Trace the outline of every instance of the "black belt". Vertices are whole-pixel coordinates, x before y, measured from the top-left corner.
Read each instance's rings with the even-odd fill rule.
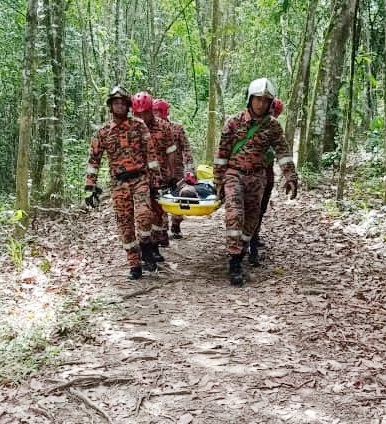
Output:
[[[234,168],[230,168],[230,169],[241,173],[241,174],[249,176],[250,175],[255,175],[261,172],[263,168],[264,167],[260,167],[258,168],[248,169]]]
[[[145,171],[143,170],[136,170],[132,171],[126,171],[116,175],[116,179],[121,182],[127,182],[131,180],[139,177],[144,174],[145,174]]]

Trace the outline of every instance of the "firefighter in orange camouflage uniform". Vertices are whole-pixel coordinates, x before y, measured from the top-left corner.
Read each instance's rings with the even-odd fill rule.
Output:
[[[266,156],[266,176],[267,180],[261,202],[260,213],[257,226],[249,244],[248,261],[250,265],[254,267],[260,265],[258,253],[259,248],[263,248],[266,244],[259,237],[263,217],[267,210],[274,184],[274,159],[275,155],[271,147]],[[275,97],[272,102],[270,109],[270,113],[275,119],[282,113],[284,106],[280,98]]]
[[[135,280],[142,277],[141,258],[145,270],[154,271],[158,268],[152,253],[151,232],[152,216],[149,179],[151,174],[159,172],[159,166],[149,131],[143,121],[133,117],[127,117],[131,104],[130,96],[123,87],[116,86],[110,93],[107,102],[112,114],[112,120],[108,122],[96,133],[91,142],[85,187],[87,193],[86,204],[93,207],[98,206],[101,189],[97,187],[97,177],[103,153],[106,152],[109,162],[112,192],[111,196],[116,217],[117,224],[130,267],[129,279]]]
[[[275,93],[272,83],[266,78],[260,78],[251,82],[248,89],[247,108],[239,114],[228,119],[223,128],[219,147],[214,159],[215,175],[215,182],[219,196],[225,199],[226,248],[229,256],[229,272],[231,285],[240,286],[246,282],[246,276],[242,268],[242,259],[246,252],[249,243],[258,223],[261,202],[267,180],[265,158],[270,146],[274,150],[280,167],[285,179],[284,189],[291,194],[291,199],[296,197],[298,180],[294,164],[280,124],[269,112]]]
[[[163,262],[165,259],[159,250],[159,246],[167,244],[168,238],[168,234],[164,230],[164,212],[157,201],[157,191],[176,184],[177,180],[175,177],[175,159],[177,147],[175,142],[175,138],[168,122],[154,115],[153,108],[153,98],[146,90],[135,94],[131,97],[132,103],[132,108],[135,115],[143,120],[149,129],[155,148],[160,170],[159,176],[152,179],[151,184],[151,200],[153,214],[152,237],[153,245],[152,249],[153,255],[157,262]]]
[[[153,108],[154,114],[160,118],[169,122],[173,131],[177,148],[175,160],[175,178],[179,181],[189,174],[194,175],[194,161],[190,145],[183,126],[177,123],[169,121],[169,103],[163,99],[156,99],[153,103]],[[171,215],[171,231],[173,238],[178,239],[182,238],[181,228],[180,225],[183,220],[183,215]],[[165,230],[167,233],[168,223],[168,217],[165,213]]]

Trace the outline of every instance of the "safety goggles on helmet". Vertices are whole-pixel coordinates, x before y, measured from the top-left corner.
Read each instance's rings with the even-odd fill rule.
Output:
[[[132,104],[132,108],[134,113],[138,113],[142,112],[151,111],[153,108],[153,99],[151,95],[147,92],[141,92],[134,94],[131,98]]]
[[[247,104],[249,104],[251,96],[255,96],[264,97],[271,99],[274,99],[275,95],[275,89],[272,83],[266,78],[260,78],[251,82],[249,86],[248,91]]]
[[[120,98],[126,99],[128,106],[131,106],[131,102],[130,97],[128,93],[124,88],[119,86],[115,86],[111,91],[109,94],[109,97],[106,102],[109,107],[113,99]]]

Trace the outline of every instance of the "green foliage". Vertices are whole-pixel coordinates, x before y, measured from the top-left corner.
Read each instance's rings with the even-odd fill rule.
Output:
[[[80,339],[93,339],[93,334],[92,329],[95,322],[95,316],[105,308],[106,304],[104,300],[100,299],[95,299],[85,305],[80,306],[76,300],[69,299],[62,307],[60,316],[53,331],[53,334],[61,338],[65,338],[72,337]]]
[[[338,149],[332,152],[327,152],[322,155],[321,164],[322,168],[330,168],[332,167],[337,168],[339,165],[341,158],[341,153],[340,149]]]
[[[24,247],[24,242],[14,237],[15,230],[25,216],[24,212],[20,210],[12,210],[12,207],[10,203],[11,199],[3,196],[0,200],[0,224],[1,228],[0,233],[0,237],[7,242],[0,246],[0,249],[6,249],[7,254],[12,261],[16,270],[21,270],[23,266]]]
[[[384,124],[383,117],[377,115],[370,123],[370,130],[368,133],[366,142],[364,146],[366,152],[371,153],[375,155],[382,152],[383,148],[384,138]]]
[[[336,201],[330,200],[328,200],[324,202],[324,206],[326,210],[326,214],[331,217],[338,217],[342,215],[342,211]]]
[[[10,237],[7,241],[7,251],[8,255],[11,259],[14,265],[16,270],[19,271],[22,269],[23,265],[23,258],[24,246],[22,242],[12,237]]]
[[[44,329],[40,327],[36,328],[30,329],[21,334],[17,335],[11,327],[1,326],[0,331],[0,382],[16,382],[26,378],[28,376],[35,373],[45,364],[57,356],[60,350],[56,347],[48,344],[44,334]]]
[[[11,382],[18,382],[36,373],[44,366],[52,362],[60,355],[62,342],[69,339],[84,342],[92,338],[97,316],[105,309],[106,303],[100,299],[93,299],[88,303],[80,305],[76,299],[76,291],[73,299],[67,297],[67,301],[57,306],[55,313],[56,317],[54,321],[49,316],[38,325],[31,325],[21,329],[17,319],[13,321],[10,317],[6,317],[5,311],[1,311],[0,324],[0,383]]]
[[[306,189],[307,190],[311,190],[317,188],[320,182],[321,175],[315,170],[313,168],[309,163],[298,169],[302,183]]]
[[[39,265],[38,266],[41,271],[45,274],[49,273],[51,269],[51,263],[47,258],[43,258]]]

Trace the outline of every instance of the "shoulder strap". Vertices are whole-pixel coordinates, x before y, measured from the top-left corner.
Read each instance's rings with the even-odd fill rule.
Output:
[[[244,138],[241,139],[237,141],[234,145],[232,150],[231,155],[237,154],[247,141],[251,139],[260,128],[259,124],[257,123],[256,123],[250,127],[247,132]],[[265,118],[263,119],[262,124],[263,124],[268,121],[267,117],[269,118],[271,117],[269,115]]]

